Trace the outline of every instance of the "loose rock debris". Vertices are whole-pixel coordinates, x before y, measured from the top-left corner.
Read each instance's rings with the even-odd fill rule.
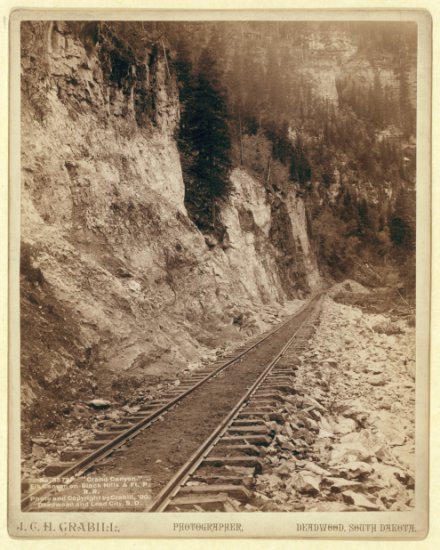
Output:
[[[256,476],[255,502],[245,507],[249,510],[300,511],[404,511],[414,507],[414,412],[415,384],[415,331],[404,321],[394,322],[391,330],[381,330],[385,326],[390,326],[390,321],[382,315],[367,315],[355,308],[338,304],[326,297],[323,306],[320,325],[310,342],[309,350],[296,360],[298,366],[294,383],[295,393],[287,398],[277,412],[284,417],[284,424],[271,423],[271,427],[276,433],[272,443],[265,451],[263,474]]]

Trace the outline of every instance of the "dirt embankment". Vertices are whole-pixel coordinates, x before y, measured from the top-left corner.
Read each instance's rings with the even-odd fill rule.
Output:
[[[53,299],[44,280],[36,286],[25,278],[21,285],[29,290],[33,303],[38,305],[40,312],[40,323],[34,324],[30,315],[27,294],[22,297],[22,329],[27,335],[21,354],[35,366],[32,375],[23,380],[23,386],[32,388],[32,384],[44,384],[47,398],[30,408],[31,421],[22,428],[22,468],[24,476],[38,477],[49,463],[59,461],[59,453],[67,448],[75,449],[94,438],[94,430],[99,430],[107,420],[119,421],[127,412],[136,412],[142,404],[159,397],[179,385],[186,376],[227,355],[240,343],[248,339],[246,330],[239,337],[234,330],[226,344],[218,335],[221,346],[207,350],[200,358],[191,360],[179,371],[163,371],[156,375],[142,375],[141,369],[134,373],[130,369],[106,381],[104,376],[92,375],[88,367],[92,352],[84,356],[84,363],[77,359],[83,352],[80,337],[75,332],[75,322],[71,319],[72,312],[62,308],[61,304]],[[44,382],[44,374],[39,374],[38,365],[57,360],[58,350],[69,341],[69,355],[64,356],[72,363],[68,376],[59,382],[55,371],[54,376],[55,382],[51,385]],[[278,323],[287,316],[293,314],[305,303],[299,299],[286,303],[284,308],[277,312],[267,306],[260,314],[269,325]],[[51,323],[62,322],[62,331],[50,331]],[[223,390],[226,401],[230,385]],[[40,278],[38,270],[32,269]],[[191,399],[200,400],[200,395]],[[200,419],[200,410],[196,416]],[[103,406],[94,405],[102,402]],[[203,411],[206,406],[202,404]]]

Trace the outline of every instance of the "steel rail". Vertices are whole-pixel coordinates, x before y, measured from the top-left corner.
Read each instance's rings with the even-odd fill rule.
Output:
[[[199,387],[207,382],[247,354],[276,333],[281,330],[296,317],[300,314],[304,312],[321,293],[318,293],[284,321],[255,342],[232,358],[223,363],[216,369],[189,388],[157,409],[152,413],[122,432],[118,433],[115,437],[68,468],[56,476],[51,477],[51,479],[33,492],[21,499],[21,505],[22,511],[28,511],[28,507],[32,504],[32,499],[43,495],[52,490],[51,486],[56,485],[61,479],[65,486],[71,483],[78,477],[134,437],[141,431],[147,428],[163,414],[169,410]]]
[[[254,383],[234,407],[180,469],[176,474],[158,495],[148,509],[149,512],[160,512],[164,511],[188,479],[197,469],[203,461],[212,450],[233,422],[245,403],[250,399],[255,392],[261,385],[285,352],[292,344],[298,333],[309,319],[307,316],[302,322],[290,339],[269,363]],[[312,302],[318,300],[321,294],[320,294],[309,301],[308,305],[311,309],[310,315],[314,310],[318,306]]]

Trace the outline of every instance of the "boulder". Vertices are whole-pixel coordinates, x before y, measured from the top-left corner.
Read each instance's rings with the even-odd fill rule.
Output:
[[[300,472],[294,472],[291,479],[287,482],[286,486],[289,490],[293,489],[299,493],[304,494],[315,494],[319,493],[320,489],[321,476],[320,476],[308,471],[302,471]]]
[[[365,462],[358,461],[354,461],[346,464],[340,468],[341,473],[345,475],[349,479],[359,479],[366,478],[374,472],[374,468],[369,464]]]
[[[44,448],[43,447],[39,445],[34,443],[32,446],[32,456],[33,458],[38,460],[42,459],[46,456],[46,452]]]
[[[281,464],[277,467],[274,470],[275,473],[281,476],[290,476],[292,472],[296,471],[296,461],[292,460],[286,460]]]
[[[306,460],[303,466],[304,469],[319,475],[325,476],[326,475],[330,475],[330,472],[329,472],[317,464],[313,462],[307,461]]]
[[[111,406],[111,402],[107,400],[98,398],[92,400],[88,402],[87,403],[88,406],[96,410],[101,410],[109,408]]]
[[[367,498],[361,493],[357,493],[352,490],[342,492],[343,499],[346,503],[355,505],[355,506],[364,508],[368,510],[381,510],[382,506],[372,501]]]
[[[323,486],[329,485],[333,492],[340,492],[346,490],[362,489],[362,483],[358,481],[348,480],[344,478],[338,477],[329,476],[325,476],[322,481]]]

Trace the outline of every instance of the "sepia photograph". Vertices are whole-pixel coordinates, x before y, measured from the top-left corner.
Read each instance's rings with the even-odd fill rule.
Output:
[[[415,537],[423,531],[413,518],[427,515],[426,487],[427,441],[418,436],[426,430],[415,420],[428,414],[428,392],[418,399],[418,383],[426,391],[428,340],[419,338],[427,320],[427,277],[419,268],[419,224],[430,217],[423,194],[429,195],[429,168],[420,166],[421,148],[430,149],[426,134],[420,139],[420,123],[430,114],[420,109],[419,98],[421,26],[416,17],[325,18],[321,19],[279,18],[144,18],[24,17],[17,24],[17,164],[19,288],[15,404],[17,412],[13,498],[17,509],[12,530],[16,536],[106,536],[125,532],[118,516],[173,518],[164,528],[173,536],[240,536],[256,513],[275,512],[287,534],[304,537]],[[151,522],[128,532],[154,536],[161,530]],[[259,533],[270,533],[276,524],[258,513]]]

